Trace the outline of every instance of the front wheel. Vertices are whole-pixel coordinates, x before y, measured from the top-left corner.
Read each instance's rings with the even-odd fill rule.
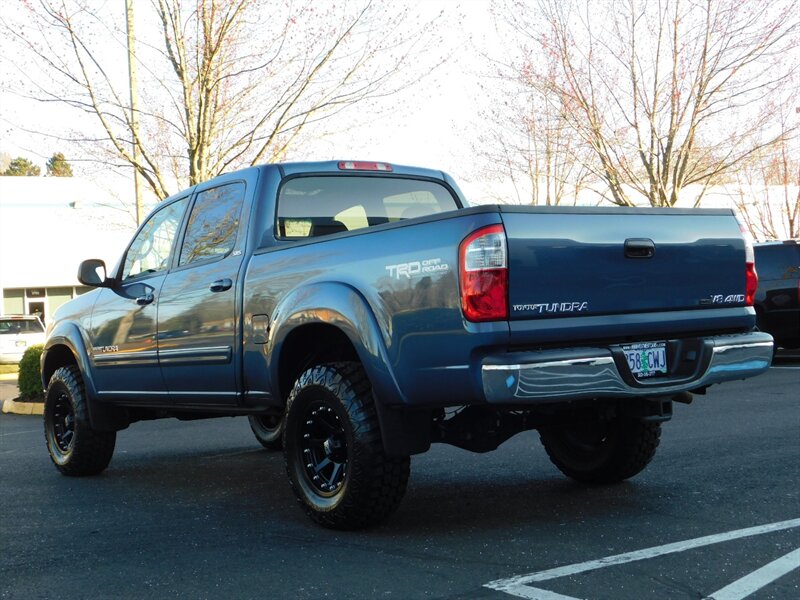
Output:
[[[661,429],[660,424],[619,417],[609,422],[588,421],[562,426],[555,426],[540,430],[540,438],[551,461],[562,473],[578,481],[597,484],[614,483],[630,478],[642,471],[653,458],[660,440]]]
[[[46,443],[52,462],[62,474],[70,476],[83,476],[100,474],[108,465],[114,452],[116,432],[107,432],[97,431],[92,428],[89,420],[87,402],[84,385],[79,369],[75,366],[68,366],[57,369],[51,378],[46,393],[44,411],[44,430]]]
[[[378,524],[396,510],[405,492],[410,471],[410,457],[392,457],[385,455],[370,383],[361,365],[354,363],[334,363],[314,367],[301,374],[288,397],[284,433],[284,452],[288,477],[298,501],[313,520],[324,526],[337,529],[358,529]]]
[[[282,442],[284,419],[283,413],[279,415],[252,415],[248,417],[252,431],[257,440],[264,448],[272,450],[278,450],[282,449]]]

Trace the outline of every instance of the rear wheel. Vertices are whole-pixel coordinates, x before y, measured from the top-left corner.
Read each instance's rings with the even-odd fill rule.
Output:
[[[302,373],[294,386],[287,403],[284,434],[284,451],[287,471],[292,488],[300,504],[312,519],[324,526],[337,529],[359,529],[377,524],[396,510],[405,492],[410,471],[410,458],[385,456],[370,384],[362,367],[356,363],[333,363],[314,367]]]
[[[640,473],[653,458],[660,440],[661,423],[653,423],[627,418],[620,417],[608,422],[588,421],[540,430],[540,437],[551,461],[562,473],[578,481],[598,484],[619,482]]]
[[[250,416],[248,417],[251,428],[258,442],[264,447],[271,450],[278,450],[282,449],[282,441],[284,418],[283,414],[277,415]]]
[[[79,369],[75,366],[68,366],[57,369],[51,378],[46,393],[44,411],[44,430],[47,447],[52,461],[61,474],[72,476],[97,475],[108,466],[114,452],[116,432],[103,432],[92,429],[89,419],[85,389]]]

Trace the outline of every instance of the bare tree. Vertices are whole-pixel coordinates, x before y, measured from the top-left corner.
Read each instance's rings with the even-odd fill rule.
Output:
[[[435,33],[438,17],[426,21],[415,18],[409,6],[393,9],[383,0],[367,0],[361,3],[277,2],[264,3],[253,0],[153,0],[138,17],[147,21],[144,36],[137,38],[137,69],[141,96],[138,113],[139,128],[134,127],[128,98],[125,62],[125,14],[121,7],[114,13],[90,0],[41,0],[30,4],[22,22],[3,20],[5,34],[13,36],[40,68],[39,74],[26,72],[31,99],[65,104],[92,116],[100,131],[95,135],[76,134],[73,140],[94,148],[107,161],[134,167],[159,199],[182,187],[198,183],[233,168],[282,159],[302,144],[311,129],[319,135],[344,109],[395,94],[416,82],[443,60]]]
[[[492,98],[491,107],[481,112],[482,129],[473,148],[480,166],[480,171],[483,177],[510,181],[517,203],[548,206],[569,202],[574,203],[590,174],[586,165],[591,159],[591,147],[583,141],[563,116],[558,96],[552,93],[549,84],[536,76],[535,64],[541,62],[541,58],[524,46],[516,46],[516,38],[510,35],[511,46],[504,59],[490,60],[495,71],[485,78],[484,90],[486,97]],[[505,195],[497,200],[508,200]]]
[[[800,106],[794,108],[797,98],[790,96],[781,108],[781,130],[784,134],[777,143],[753,155],[736,170],[733,194],[739,213],[753,236],[759,240],[800,239],[800,137],[788,135],[791,128],[789,123],[800,117]]]
[[[586,0],[539,0],[535,8],[522,0],[504,4],[518,32],[544,56],[553,58],[560,67],[554,78],[550,72],[534,72],[534,77],[558,97],[562,116],[594,151],[594,159],[586,164],[608,187],[608,200],[619,205],[633,205],[638,195],[654,206],[674,206],[685,185],[701,184],[697,205],[708,187],[722,180],[729,171],[755,153],[780,139],[782,134],[775,129],[775,114],[769,100],[798,66],[797,37],[800,30],[800,8],[795,0],[766,4],[735,0],[625,0],[603,3]]]

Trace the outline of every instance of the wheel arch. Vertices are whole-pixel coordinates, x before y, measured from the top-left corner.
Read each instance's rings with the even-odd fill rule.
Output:
[[[43,388],[47,389],[50,379],[57,369],[67,366],[74,365],[79,369],[85,390],[89,417],[92,428],[98,431],[116,431],[126,428],[130,423],[126,410],[106,405],[98,400],[94,381],[90,367],[87,346],[78,326],[73,323],[59,323],[50,334],[45,345],[40,364]]]
[[[287,375],[287,371],[296,371],[298,367],[292,368],[293,363],[307,354],[315,352],[327,360],[358,360],[363,366],[379,400],[378,404],[392,404],[405,402],[389,363],[384,339],[373,311],[363,296],[352,287],[341,283],[325,282],[304,286],[287,295],[276,307],[268,341],[268,367],[274,395],[284,400],[288,397],[294,378]],[[331,347],[341,349],[344,355],[330,356]]]
[[[88,364],[88,353],[83,338],[77,325],[70,323],[59,323],[50,334],[45,345],[41,358],[41,372],[43,387],[46,388],[52,375],[58,368],[73,364],[79,367],[89,398],[96,397],[94,384]]]
[[[423,452],[430,448],[430,416],[428,412],[403,410],[406,400],[398,384],[388,358],[384,337],[377,318],[366,299],[353,287],[340,283],[319,283],[305,286],[290,294],[277,306],[268,341],[268,368],[274,396],[285,401],[295,380],[306,369],[319,363],[352,360],[361,363],[372,386],[385,450],[389,455],[400,456]]]

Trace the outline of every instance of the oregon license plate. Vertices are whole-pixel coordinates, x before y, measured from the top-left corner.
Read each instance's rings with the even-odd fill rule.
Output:
[[[666,346],[666,342],[654,342],[650,343],[641,343],[622,346],[622,348],[632,374],[638,378],[645,378],[667,373]]]

